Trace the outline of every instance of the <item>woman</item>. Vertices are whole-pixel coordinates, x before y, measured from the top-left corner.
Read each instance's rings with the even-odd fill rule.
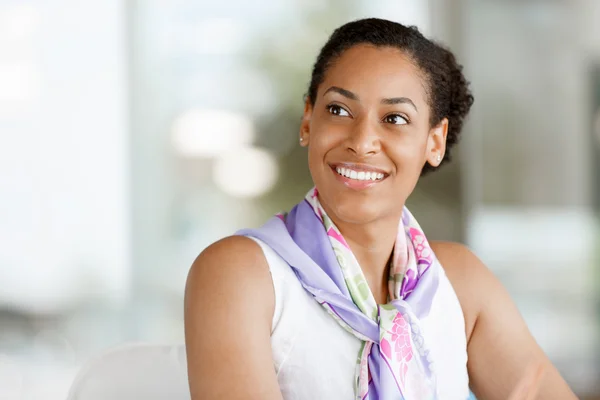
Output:
[[[315,186],[289,214],[275,216],[258,230],[246,230],[211,245],[199,255],[190,272],[186,289],[185,312],[189,381],[193,399],[467,399],[470,387],[479,399],[575,399],[574,395],[531,336],[521,316],[498,280],[468,249],[456,243],[428,242],[415,219],[403,205],[421,176],[448,161],[473,100],[461,68],[452,53],[422,36],[417,29],[381,19],[364,19],[337,28],[321,51],[313,69],[300,130],[300,145],[308,148],[308,164]]]

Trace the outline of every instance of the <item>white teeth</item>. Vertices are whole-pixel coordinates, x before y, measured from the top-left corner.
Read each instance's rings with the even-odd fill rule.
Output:
[[[375,172],[356,171],[346,168],[340,167],[336,167],[336,172],[341,175],[351,179],[363,181],[368,180],[374,180],[372,181],[380,180],[384,178],[384,174]]]

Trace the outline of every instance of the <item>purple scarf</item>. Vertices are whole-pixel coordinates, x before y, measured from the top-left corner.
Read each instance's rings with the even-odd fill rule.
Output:
[[[342,326],[364,342],[357,368],[355,391],[357,399],[393,399],[420,400],[437,398],[435,373],[430,355],[425,343],[419,321],[427,316],[438,287],[440,266],[414,218],[405,207],[399,229],[399,239],[393,253],[405,254],[399,257],[406,265],[402,266],[403,273],[395,276],[398,288],[394,296],[392,286],[394,277],[390,277],[390,303],[376,306],[375,316],[366,315],[353,299],[348,283],[348,278],[340,266],[338,250],[334,251],[335,239],[345,244],[341,235],[319,205],[316,189],[308,198],[297,205],[286,215],[277,215],[266,222],[261,228],[241,230],[236,234],[252,237],[263,241],[290,265],[302,285],[331,315]],[[398,247],[398,243],[403,244],[404,253]]]

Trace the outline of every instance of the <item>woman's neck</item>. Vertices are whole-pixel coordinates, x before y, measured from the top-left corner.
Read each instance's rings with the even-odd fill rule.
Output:
[[[382,304],[387,303],[388,294],[389,262],[397,236],[399,223],[401,216],[394,218],[389,217],[376,220],[368,223],[362,224],[349,223],[337,220],[335,216],[329,215],[339,230],[350,247],[358,262],[373,294],[378,304]]]

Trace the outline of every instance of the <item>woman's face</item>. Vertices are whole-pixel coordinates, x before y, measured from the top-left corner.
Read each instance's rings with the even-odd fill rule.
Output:
[[[426,85],[422,72],[399,49],[357,45],[344,52],[327,70],[323,81],[319,87],[313,106],[307,101],[301,127],[302,145],[308,146],[308,158],[311,175],[319,193],[319,198],[325,209],[335,220],[351,223],[366,223],[385,217],[399,217],[405,202],[415,186],[426,161],[437,167],[443,157],[448,120],[443,119],[438,126],[429,127],[430,110],[427,102]]]

